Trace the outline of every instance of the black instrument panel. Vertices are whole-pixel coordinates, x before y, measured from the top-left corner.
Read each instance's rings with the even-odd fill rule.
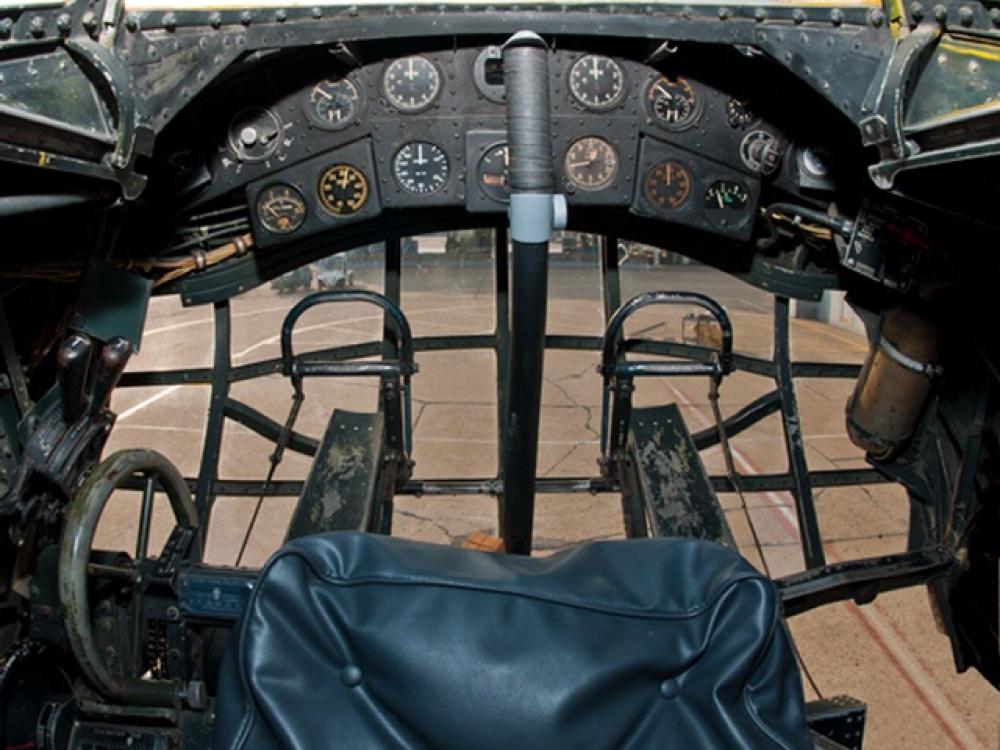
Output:
[[[317,75],[315,81],[268,106],[251,101],[231,121],[213,166],[209,197],[245,187],[258,246],[265,247],[350,222],[368,219],[384,210],[456,205],[474,213],[506,211],[506,137],[501,65],[496,48],[470,48],[397,57],[358,67],[344,74]],[[737,239],[749,238],[763,183],[790,184],[795,160],[785,158],[789,143],[779,131],[755,115],[749,103],[685,74],[588,52],[554,51],[549,60],[554,173],[571,206],[617,206],[647,217],[665,220]]]

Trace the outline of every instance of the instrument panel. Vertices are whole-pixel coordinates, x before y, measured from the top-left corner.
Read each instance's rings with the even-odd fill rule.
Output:
[[[215,162],[208,197],[241,188],[246,191],[257,245],[265,247],[346,223],[369,219],[384,210],[458,205],[473,213],[505,211],[509,201],[508,160],[500,51],[489,46],[409,55],[316,76],[315,81],[268,104],[252,101],[232,118]],[[785,158],[790,143],[780,131],[756,115],[749,100],[719,90],[682,71],[665,71],[627,59],[566,50],[551,53],[549,66],[554,172],[570,206],[617,206],[637,214],[739,239],[749,238],[763,185],[795,190],[794,159]]]

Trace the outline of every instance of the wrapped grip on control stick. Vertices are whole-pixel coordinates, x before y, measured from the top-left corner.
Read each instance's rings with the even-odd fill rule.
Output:
[[[564,227],[566,222],[565,200],[560,196],[553,196],[555,182],[552,165],[552,143],[549,95],[548,50],[544,40],[533,32],[521,31],[513,35],[503,47],[504,82],[506,91],[507,123],[510,160],[509,170],[511,193],[510,220],[512,240],[528,243],[547,242],[553,229]]]

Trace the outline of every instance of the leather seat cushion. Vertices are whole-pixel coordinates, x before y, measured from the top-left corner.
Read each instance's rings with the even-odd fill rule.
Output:
[[[214,747],[221,749],[338,748],[685,748],[811,748],[798,671],[780,614],[776,588],[736,553],[711,543],[677,538],[591,543],[545,558],[506,556],[355,533],[308,536],[282,547],[262,572],[221,677]]]

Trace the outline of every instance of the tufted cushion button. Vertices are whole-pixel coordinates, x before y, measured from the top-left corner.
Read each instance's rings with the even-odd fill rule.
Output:
[[[362,681],[362,673],[359,667],[355,665],[347,665],[341,670],[340,675],[342,682],[349,687],[357,687]]]
[[[662,696],[667,699],[673,699],[679,694],[680,688],[676,679],[669,678],[662,681],[659,688]]]

